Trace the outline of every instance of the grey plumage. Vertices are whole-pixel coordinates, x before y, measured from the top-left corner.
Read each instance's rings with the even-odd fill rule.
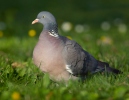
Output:
[[[44,25],[44,27],[40,35],[39,40],[37,44],[34,49],[33,54],[33,58],[35,65],[39,67],[43,72],[48,73],[51,79],[57,81],[67,81],[70,79],[76,80],[79,77],[85,77],[89,73],[93,74],[93,73],[106,71],[107,72],[111,72],[116,74],[120,73],[120,71],[116,69],[109,67],[109,65],[107,63],[96,60],[95,58],[86,51],[84,51],[80,45],[74,41],[59,35],[58,32],[58,27],[56,21],[54,17],[51,13],[45,11],[41,12],[40,12],[35,20],[31,24],[40,23]]]

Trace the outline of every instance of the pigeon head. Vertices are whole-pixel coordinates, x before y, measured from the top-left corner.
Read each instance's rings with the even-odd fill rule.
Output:
[[[54,16],[50,13],[46,11],[43,11],[39,13],[37,17],[32,23],[32,24],[39,23],[44,24],[42,25],[51,24],[56,24],[56,21]]]
[[[39,23],[43,24],[44,26],[44,30],[47,30],[52,31],[53,30],[57,33],[58,30],[56,20],[54,16],[49,12],[45,11],[40,12],[37,16],[37,17],[32,23],[32,24]]]

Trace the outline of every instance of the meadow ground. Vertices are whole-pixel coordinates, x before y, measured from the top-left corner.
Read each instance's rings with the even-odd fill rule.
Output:
[[[73,31],[66,33],[68,34],[64,33],[61,35],[72,37],[72,39],[77,41],[80,45],[97,59],[107,62],[113,67],[123,71],[123,74],[118,75],[116,76],[112,75],[98,74],[92,75],[87,77],[87,80],[84,82],[71,82],[66,86],[62,84],[57,85],[56,83],[50,80],[49,79],[47,75],[45,75],[33,64],[32,59],[32,52],[35,45],[38,39],[38,35],[33,37],[28,36],[24,37],[19,37],[15,36],[11,37],[7,37],[1,36],[0,41],[0,100],[129,100],[129,52],[129,44],[128,33],[121,33],[116,29],[115,28],[105,32],[100,29],[94,29],[86,32],[80,33],[76,33]]]

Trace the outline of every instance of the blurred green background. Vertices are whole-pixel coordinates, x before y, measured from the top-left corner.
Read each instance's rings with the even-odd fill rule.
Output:
[[[73,24],[73,26],[77,24],[85,24],[91,27],[91,29],[94,28],[98,29],[101,28],[101,24],[105,21],[109,23],[103,24],[108,27],[109,25],[113,27],[117,24],[124,23],[124,26],[129,24],[129,19],[128,21],[129,16],[129,12],[128,14],[129,8],[129,1],[127,0],[106,0],[108,1],[100,0],[55,0],[53,1],[47,0],[1,0],[0,2],[0,30],[3,32],[3,36],[15,36],[13,35],[20,36],[26,36],[29,29],[33,29],[33,28],[40,32],[38,28],[43,26],[38,25],[40,26],[38,27],[32,26],[31,23],[36,17],[39,12],[44,10],[47,11],[51,12],[56,18],[59,25],[60,26],[65,21],[67,21]]]
[[[0,100],[63,100],[129,100],[129,37],[129,29],[128,31],[129,23],[129,0],[66,0],[18,0],[0,0]],[[119,69],[124,73],[115,77],[111,75],[97,75],[89,76],[85,82],[81,84],[81,82],[76,84],[76,82],[68,84],[67,87],[62,85],[56,86],[55,82],[50,81],[48,77],[43,74],[33,63],[32,58],[32,53],[35,46],[38,40],[38,37],[42,29],[42,25],[38,24],[32,25],[31,23],[37,16],[38,12],[46,10],[52,13],[56,18],[58,23],[59,29],[60,34],[76,41],[87,51],[97,59],[109,63],[113,67]]]

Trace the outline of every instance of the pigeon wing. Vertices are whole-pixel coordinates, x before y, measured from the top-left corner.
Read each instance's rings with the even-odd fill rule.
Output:
[[[95,70],[95,65],[96,67],[97,62],[94,58],[94,57],[91,56],[88,52],[84,51],[80,45],[74,41],[72,40],[70,40],[66,38],[67,39],[63,39],[64,41],[64,46],[65,44],[63,54],[66,64],[66,70],[70,73],[76,76],[79,75],[85,75],[89,72],[91,72]]]

